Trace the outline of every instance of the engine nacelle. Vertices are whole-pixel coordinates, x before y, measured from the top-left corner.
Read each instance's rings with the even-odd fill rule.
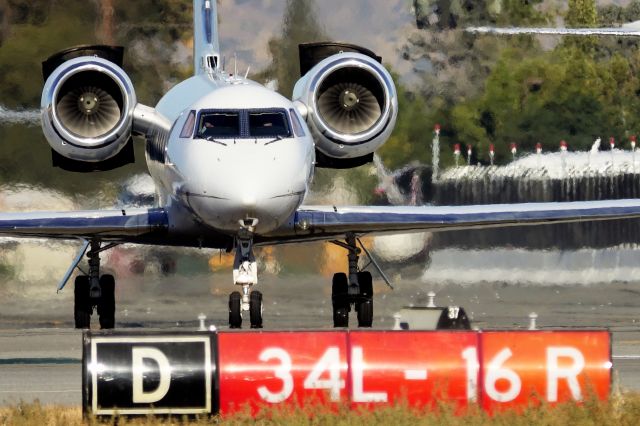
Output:
[[[52,149],[62,157],[75,161],[93,163],[103,162],[116,156],[129,142],[132,131],[133,113],[137,103],[134,87],[124,70],[113,62],[96,56],[82,56],[63,62],[48,76],[43,90],[41,102],[43,131]]]
[[[307,107],[298,108],[306,112],[306,120],[316,142],[320,166],[340,168],[358,165],[368,161],[358,161],[367,158],[388,139],[395,126],[398,106],[396,89],[390,74],[380,63],[370,56],[354,52],[343,52],[334,54],[319,62],[296,83],[293,99]]]

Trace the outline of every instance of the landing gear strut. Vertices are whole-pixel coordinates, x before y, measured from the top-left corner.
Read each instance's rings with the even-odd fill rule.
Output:
[[[331,242],[348,250],[348,258],[349,272],[348,276],[344,273],[337,273],[333,275],[332,290],[332,299],[334,327],[348,327],[349,313],[353,307],[357,313],[358,322],[358,326],[368,328],[372,327],[373,317],[373,294],[372,277],[370,271],[358,271],[358,261],[361,250],[356,246],[357,241],[354,234],[349,233],[346,237],[346,242],[336,241]]]
[[[81,329],[90,328],[91,317],[95,307],[99,316],[99,322],[102,329],[112,329],[115,325],[115,280],[113,276],[107,274],[100,276],[100,260],[99,253],[113,247],[116,244],[110,244],[102,248],[100,241],[92,240],[90,244],[90,248],[87,253],[89,268],[89,273],[77,276],[75,280],[74,295],[74,314],[75,328]]]
[[[235,285],[242,286],[242,292],[235,291],[230,294],[229,299],[229,324],[230,328],[241,328],[242,325],[243,313],[249,312],[251,328],[263,328],[263,322],[262,314],[263,310],[262,295],[260,291],[251,291],[251,287],[257,284],[257,266],[253,250],[253,231],[257,223],[257,219],[246,219],[240,221],[241,229],[236,240],[236,250],[234,262],[233,276]]]

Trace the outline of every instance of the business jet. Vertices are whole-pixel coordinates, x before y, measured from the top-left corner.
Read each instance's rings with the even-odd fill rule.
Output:
[[[359,240],[365,234],[481,228],[640,217],[640,200],[469,206],[459,207],[434,206],[384,207],[327,205],[313,206],[303,204],[317,167],[340,169],[356,167],[371,162],[375,151],[391,136],[398,112],[397,92],[390,75],[374,52],[352,44],[321,42],[299,46],[301,75],[291,100],[223,67],[219,47],[216,1],[194,0],[194,75],[169,90],[154,108],[137,103],[134,86],[122,67],[123,47],[97,45],[74,47],[58,52],[43,62],[44,85],[41,103],[42,129],[52,150],[52,166],[81,173],[113,169],[134,161],[133,135],[144,138],[147,166],[156,186],[157,206],[144,209],[0,213],[0,234],[18,237],[56,238],[81,241],[81,248],[57,287],[62,290],[86,254],[89,272],[75,276],[74,315],[76,328],[90,328],[92,315],[97,314],[101,328],[115,327],[114,276],[100,273],[100,254],[122,243],[216,248],[234,252],[233,281],[239,288],[229,295],[229,327],[240,328],[247,317],[252,328],[263,327],[263,295],[254,289],[258,282],[254,247],[325,240],[344,248],[348,267],[346,271],[336,271],[332,281],[333,326],[348,327],[350,312],[355,312],[359,327],[373,326],[372,273],[359,269],[358,257],[368,252]]]

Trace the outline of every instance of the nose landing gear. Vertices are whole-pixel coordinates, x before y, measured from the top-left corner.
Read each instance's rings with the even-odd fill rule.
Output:
[[[246,219],[240,221],[241,229],[236,240],[236,250],[234,262],[233,277],[235,285],[242,286],[242,293],[235,291],[230,294],[229,299],[229,324],[230,328],[242,328],[243,313],[249,312],[251,328],[263,328],[263,320],[262,316],[263,310],[262,293],[258,291],[251,291],[251,287],[257,284],[257,265],[253,251],[253,231],[257,223],[257,219]]]

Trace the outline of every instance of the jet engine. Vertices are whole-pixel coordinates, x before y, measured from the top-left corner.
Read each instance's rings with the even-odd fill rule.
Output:
[[[133,149],[130,142],[132,133],[133,113],[137,103],[134,87],[126,73],[119,65],[99,54],[88,55],[90,51],[74,48],[56,54],[42,64],[46,80],[41,99],[42,122],[43,130],[49,144],[54,151],[54,163],[68,160],[72,163],[103,163],[117,156],[122,151],[133,155]],[[71,53],[75,53],[75,58],[67,59]]]
[[[366,49],[351,45],[332,43],[317,43],[310,45],[300,45],[301,69],[304,75],[296,84],[293,97],[299,109],[303,114],[316,142],[318,167],[343,168],[354,167],[371,161],[373,152],[388,139],[395,125],[398,105],[396,89],[390,74],[380,63],[380,58]]]

